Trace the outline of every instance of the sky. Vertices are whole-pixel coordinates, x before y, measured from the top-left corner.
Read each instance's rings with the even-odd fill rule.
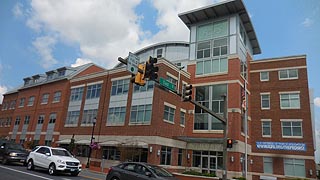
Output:
[[[23,84],[23,78],[42,73],[64,66],[76,66],[90,62],[95,63],[109,70],[118,63],[117,57],[126,57],[129,52],[134,52],[147,46],[156,43],[168,41],[189,41],[189,30],[179,18],[178,14],[224,0],[106,0],[20,0],[1,0],[0,8],[0,103],[2,103],[4,93]],[[320,73],[320,0],[243,0],[249,14],[259,42],[262,53],[253,57],[259,59],[298,55],[307,55],[307,62],[309,86],[314,92],[313,101],[315,105],[314,111],[315,115],[317,142],[320,138],[320,85],[319,81]],[[320,162],[320,149],[316,152],[317,156],[316,162]]]

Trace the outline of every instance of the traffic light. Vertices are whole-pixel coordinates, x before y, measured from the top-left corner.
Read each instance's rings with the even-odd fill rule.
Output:
[[[145,81],[144,74],[139,72],[135,75],[134,79],[134,83],[140,86],[144,86],[145,85]],[[143,64],[139,64],[138,67],[139,69],[143,70],[144,73],[145,70],[145,65]]]
[[[232,148],[233,144],[233,140],[231,139],[227,139],[227,148]]]
[[[159,70],[159,67],[153,65],[157,63],[157,58],[152,58],[154,57],[149,56],[149,58],[146,62],[145,66],[144,77],[146,79],[152,80],[156,80],[158,78],[158,74],[157,74]]]
[[[192,85],[190,84],[186,85],[188,84],[184,84],[183,86],[182,93],[182,101],[187,102],[185,101],[189,101],[193,98],[191,96],[192,94]]]

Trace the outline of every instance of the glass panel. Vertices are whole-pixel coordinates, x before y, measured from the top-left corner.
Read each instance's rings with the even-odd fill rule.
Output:
[[[212,72],[214,73],[218,73],[220,70],[219,59],[213,59],[212,62]]]
[[[195,114],[195,120],[194,129],[197,130],[208,130],[208,114]]]
[[[202,168],[208,168],[208,157],[202,157]]]
[[[279,72],[281,80],[283,78],[288,78],[287,74],[287,70],[280,70]]]
[[[211,60],[206,60],[208,61],[204,61],[204,74],[212,73],[211,72]]]
[[[289,70],[289,77],[292,78],[298,77],[298,73],[297,69],[291,69],[293,70]]]
[[[222,21],[220,22],[214,23],[213,28],[213,35],[214,39],[216,37],[227,36],[228,34],[228,21]]]
[[[292,128],[293,134],[293,136],[302,136],[301,127],[294,127]]]
[[[291,132],[291,128],[289,127],[283,127],[283,136],[292,136]]]
[[[196,87],[196,101],[202,101],[209,100],[209,86],[204,86],[200,87]]]
[[[221,61],[220,64],[220,72],[227,72],[228,70],[228,59],[226,58],[221,58],[220,61]]]
[[[197,62],[196,67],[196,73],[197,75],[202,74],[203,74],[203,61],[199,61],[201,62]]]
[[[210,157],[210,169],[216,169],[217,167],[216,161],[216,157]]]
[[[198,28],[197,35],[197,40],[199,41],[209,39],[213,38],[212,37],[213,30],[213,26],[212,24],[208,24],[208,25],[199,26]]]

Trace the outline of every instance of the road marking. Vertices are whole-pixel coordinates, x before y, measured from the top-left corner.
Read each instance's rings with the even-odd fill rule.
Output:
[[[2,168],[17,172],[25,174],[36,177],[48,180],[55,180],[53,179],[48,178],[41,176],[37,175],[25,172],[14,169],[8,168],[9,167],[0,166],[0,168]]]

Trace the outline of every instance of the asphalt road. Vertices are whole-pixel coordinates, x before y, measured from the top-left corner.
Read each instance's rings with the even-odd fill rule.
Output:
[[[0,179],[5,180],[57,180],[105,180],[106,175],[105,174],[97,173],[92,172],[85,169],[76,177],[71,176],[68,174],[59,174],[54,176],[50,176],[46,170],[38,169],[31,171],[27,170],[26,167],[19,164],[2,165],[1,163],[0,168]]]

